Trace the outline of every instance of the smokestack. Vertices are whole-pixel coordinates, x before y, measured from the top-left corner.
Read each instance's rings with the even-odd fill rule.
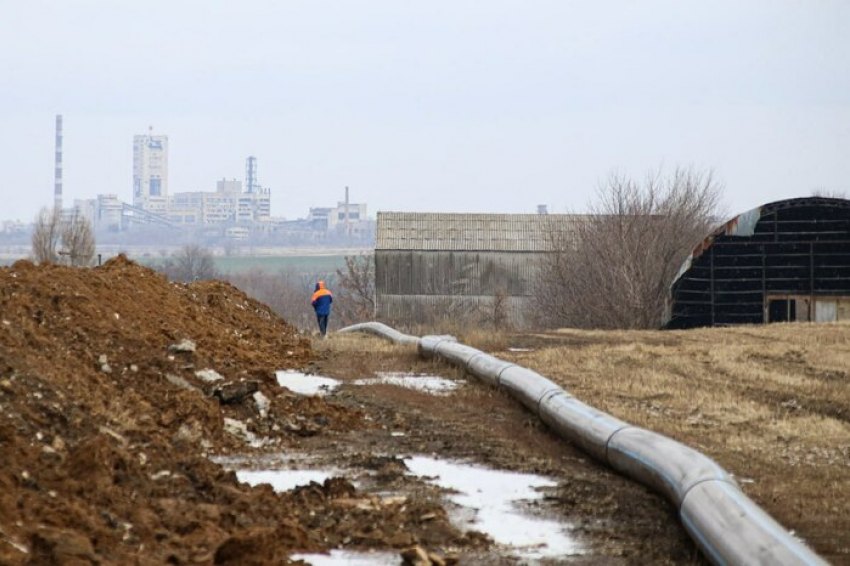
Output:
[[[246,193],[254,193],[258,185],[257,178],[257,161],[255,156],[249,156],[246,161]]]
[[[62,115],[56,115],[56,122],[55,145],[55,171],[54,194],[54,210],[61,211],[63,205],[62,188],[63,181],[62,162],[62,140],[63,136]]]
[[[350,237],[350,233],[349,200],[349,188],[347,185],[345,188],[345,223],[346,235]]]

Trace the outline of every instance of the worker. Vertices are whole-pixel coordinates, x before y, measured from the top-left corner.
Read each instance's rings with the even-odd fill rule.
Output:
[[[320,333],[324,337],[326,337],[328,321],[330,313],[331,305],[333,301],[333,295],[325,286],[324,281],[318,281],[315,287],[315,291],[312,297],[311,303],[316,313]]]

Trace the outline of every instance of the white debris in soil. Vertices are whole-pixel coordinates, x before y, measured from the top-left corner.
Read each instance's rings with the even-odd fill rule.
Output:
[[[314,375],[309,375],[296,371],[286,370],[276,372],[276,376],[279,384],[297,394],[308,396],[322,396],[333,391],[340,385],[340,381],[325,377]]]
[[[195,372],[196,377],[206,382],[210,383],[224,379],[224,377],[213,369],[204,369]]]
[[[377,372],[378,378],[359,379],[352,382],[355,385],[367,386],[380,384],[397,386],[437,395],[447,395],[465,384],[465,380],[451,380],[437,376],[408,374],[392,372]]]
[[[169,345],[168,351],[174,353],[192,353],[196,352],[196,345],[194,341],[188,339],[184,339],[177,343]]]
[[[506,351],[513,352],[532,352],[535,350],[531,348],[511,347],[510,347],[506,349],[508,350]]]
[[[256,406],[259,413],[262,418],[266,418],[268,414],[268,410],[270,401],[262,392],[258,391],[253,394],[253,398]]]
[[[262,484],[269,484],[275,491],[280,492],[287,491],[299,486],[303,486],[308,485],[312,482],[322,483],[327,479],[336,475],[332,471],[326,470],[237,470],[236,473],[238,481],[254,486]]]
[[[399,563],[399,555],[394,553],[380,552],[354,552],[337,550],[333,550],[328,554],[295,554],[290,557],[294,560],[302,560],[307,562],[313,566],[397,566]]]
[[[454,492],[448,499],[463,509],[452,516],[457,527],[477,530],[488,534],[499,544],[509,547],[511,552],[524,559],[542,559],[582,553],[577,544],[565,531],[565,525],[556,521],[536,518],[523,513],[518,503],[542,498],[539,488],[556,486],[557,482],[541,476],[496,470],[467,464],[462,464],[426,457],[412,457],[404,461],[412,474],[429,478],[432,483]]]
[[[270,442],[270,439],[266,437],[258,438],[254,433],[249,430],[244,422],[238,420],[225,417],[224,420],[224,431],[242,440],[251,446],[257,448],[264,446]]]

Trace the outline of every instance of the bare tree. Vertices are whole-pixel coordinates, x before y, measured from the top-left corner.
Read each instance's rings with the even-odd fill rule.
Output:
[[[170,279],[178,281],[189,282],[200,280],[214,279],[217,275],[212,254],[206,249],[194,243],[183,247],[171,258],[165,261],[161,269]]]
[[[586,216],[582,216],[566,231],[554,228],[550,231],[552,251],[542,259],[535,292],[540,311],[537,318],[546,325],[586,328],[655,328],[659,326],[669,286],[686,256],[709,232],[720,216],[720,205],[723,189],[710,172],[702,172],[689,168],[678,168],[667,177],[660,172],[648,175],[640,182],[615,174],[599,187]]]
[[[40,264],[52,264],[57,263],[58,259],[57,250],[61,235],[61,212],[57,209],[42,208],[36,218],[32,240],[32,250],[35,261]]]
[[[43,264],[63,263],[77,267],[91,265],[95,252],[95,242],[91,226],[86,218],[76,211],[69,218],[63,219],[60,210],[43,208],[36,218],[32,241],[33,254],[37,262]]]
[[[67,258],[67,262],[72,266],[78,267],[91,266],[95,253],[95,242],[91,226],[87,219],[76,210],[71,217],[62,222],[61,235],[61,249],[58,253],[62,256]]]
[[[357,256],[345,256],[345,268],[336,270],[339,289],[338,311],[341,320],[347,324],[371,320],[375,317],[375,266],[374,253],[363,253]]]

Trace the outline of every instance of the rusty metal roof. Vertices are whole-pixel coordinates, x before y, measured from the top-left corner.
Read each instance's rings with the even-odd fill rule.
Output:
[[[378,212],[376,250],[468,251],[542,252],[552,250],[553,232],[570,231],[574,225],[582,219],[583,215],[495,214],[428,213]]]

